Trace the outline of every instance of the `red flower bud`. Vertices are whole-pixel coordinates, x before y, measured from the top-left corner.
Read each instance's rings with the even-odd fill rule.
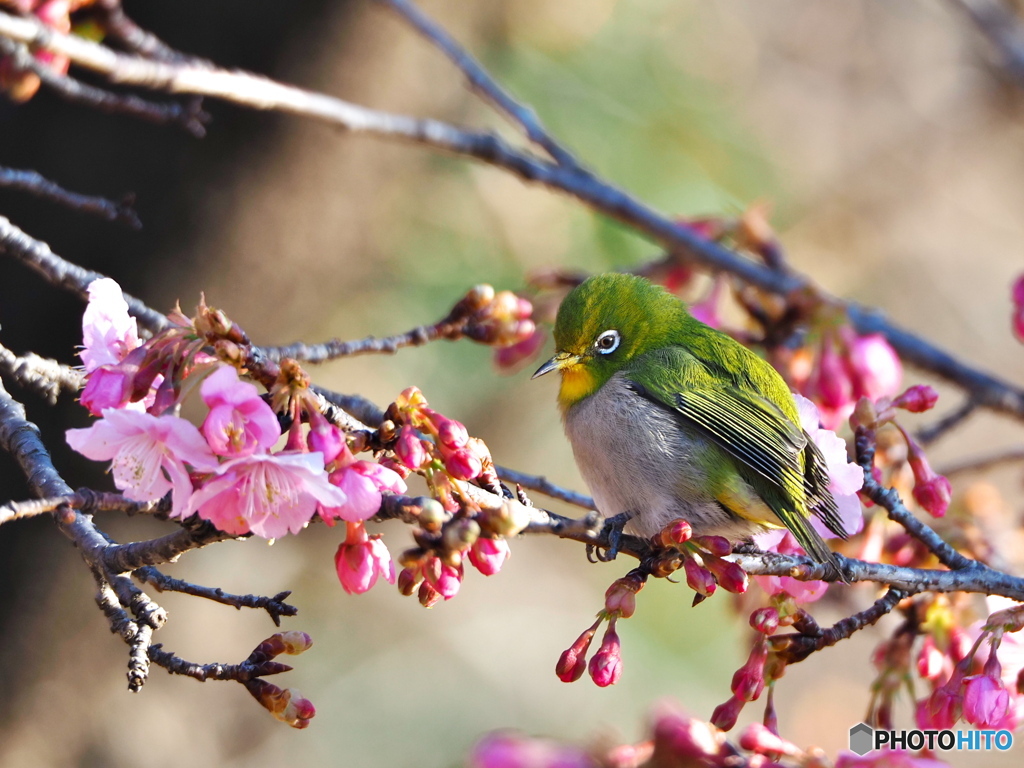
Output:
[[[574,682],[580,678],[586,670],[587,666],[586,655],[600,622],[597,622],[581,634],[567,650],[562,653],[556,666],[556,675],[564,682]]]
[[[465,448],[461,448],[452,452],[445,460],[445,468],[452,477],[458,480],[470,480],[478,476],[482,470],[482,462],[475,454]]]
[[[589,672],[595,684],[602,688],[615,684],[621,676],[622,669],[621,646],[617,635],[614,629],[614,619],[606,631],[600,648],[591,660],[589,666]]]
[[[777,609],[773,607],[764,607],[754,611],[750,616],[749,622],[751,627],[757,631],[766,635],[771,635],[778,628],[780,619],[779,613]]]
[[[931,387],[926,385],[916,385],[911,387],[892,401],[892,406],[906,410],[913,413],[921,413],[929,410],[934,407],[940,395]]]
[[[745,702],[734,695],[733,697],[717,707],[712,714],[711,723],[723,731],[727,731],[734,727]]]

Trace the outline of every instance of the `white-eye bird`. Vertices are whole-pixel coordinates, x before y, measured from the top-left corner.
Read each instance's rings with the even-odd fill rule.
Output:
[[[534,378],[555,370],[562,376],[558,400],[575,459],[601,513],[637,535],[649,538],[675,519],[685,518],[696,535],[720,535],[736,541],[771,528],[787,527],[813,559],[839,567],[832,552],[809,522],[814,514],[837,536],[846,537],[831,492],[823,454],[800,426],[797,404],[781,376],[769,363],[727,335],[692,318],[683,302],[646,279],[620,273],[593,276],[569,292],[559,308],[554,331],[556,354],[536,371]]]

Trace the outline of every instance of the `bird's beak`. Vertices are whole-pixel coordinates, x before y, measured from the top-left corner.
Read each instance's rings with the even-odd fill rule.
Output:
[[[581,356],[565,352],[562,352],[557,354],[538,368],[536,372],[532,375],[531,379],[535,379],[548,373],[555,370],[562,370],[566,368],[574,366],[580,362]]]

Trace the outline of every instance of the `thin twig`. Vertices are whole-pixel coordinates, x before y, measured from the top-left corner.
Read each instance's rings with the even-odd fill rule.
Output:
[[[875,445],[873,433],[862,427],[858,427],[855,434],[855,445],[857,461],[864,471],[865,480],[862,492],[874,502],[885,509],[891,519],[899,523],[913,536],[920,541],[945,565],[954,570],[967,570],[983,568],[982,564],[963,555],[947,543],[931,528],[919,520],[904,506],[895,489],[885,487],[875,479],[872,471],[875,453]]]
[[[0,373],[6,374],[25,388],[34,390],[46,398],[51,405],[56,404],[60,391],[76,392],[82,387],[84,379],[82,372],[51,359],[41,357],[31,352],[19,357],[0,343]]]
[[[276,626],[280,626],[280,616],[296,616],[299,609],[283,601],[292,593],[288,591],[283,591],[271,597],[252,595],[237,595],[225,592],[221,589],[202,586],[168,576],[151,566],[146,566],[135,571],[134,574],[139,580],[152,586],[159,592],[170,591],[201,597],[215,602],[234,607],[240,611],[242,607],[266,610]]]
[[[94,6],[99,15],[99,22],[107,34],[127,49],[146,58],[168,61],[185,60],[191,58],[173,49],[149,31],[143,29],[124,13],[120,0],[97,0]]]
[[[466,77],[473,91],[489,102],[524,130],[528,138],[543,149],[561,166],[579,169],[579,162],[546,129],[533,109],[517,100],[495,80],[467,50],[460,45],[439,25],[408,0],[378,0],[401,16],[420,34],[435,45]]]
[[[553,498],[587,509],[594,510],[596,506],[592,498],[583,494],[562,487],[550,482],[543,476],[524,473],[505,467],[496,465],[495,468],[500,479],[540,493]]]
[[[71,263],[54,254],[47,244],[31,237],[4,217],[0,215],[0,250],[21,261],[38,272],[50,283],[76,294],[84,300],[88,298],[87,289],[90,283],[105,276]],[[123,294],[132,315],[136,317],[144,328],[154,333],[164,330],[168,324],[167,318],[128,294]]]
[[[57,73],[31,55],[27,46],[0,37],[0,53],[6,55],[15,69],[32,72],[40,79],[41,83],[67,101],[114,114],[123,114],[158,124],[178,125],[197,138],[204,138],[206,131],[205,125],[210,116],[201,109],[201,99],[192,99],[185,104],[152,102],[131,94],[116,93],[84,83],[69,76]]]
[[[102,197],[85,195],[69,191],[32,170],[21,170],[0,166],[0,187],[27,192],[43,199],[51,201],[88,214],[96,215],[108,221],[124,223],[135,229],[140,229],[142,225],[137,214],[128,202],[116,202]]]
[[[961,424],[977,410],[979,403],[969,396],[959,407],[942,417],[939,421],[920,430],[915,436],[920,445],[927,445],[935,441],[957,426]]]
[[[936,470],[939,474],[949,477],[959,474],[984,471],[1005,464],[1024,462],[1024,446],[1015,446],[983,455],[972,457],[940,467]]]
[[[811,634],[805,633],[790,633],[772,636],[769,640],[773,650],[788,664],[796,663],[805,659],[812,653],[834,645],[841,640],[849,638],[856,632],[875,623],[890,612],[904,599],[910,595],[907,591],[890,587],[885,594],[868,608],[851,616],[844,618],[828,629]]]

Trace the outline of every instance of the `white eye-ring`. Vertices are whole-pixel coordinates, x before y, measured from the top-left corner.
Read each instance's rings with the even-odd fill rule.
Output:
[[[605,355],[613,353],[619,346],[621,338],[617,330],[612,329],[601,333],[597,338],[594,345],[598,353]]]

